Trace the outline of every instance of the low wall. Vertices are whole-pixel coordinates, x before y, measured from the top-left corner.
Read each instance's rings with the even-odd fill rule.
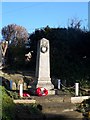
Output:
[[[23,100],[17,99],[19,100],[13,100],[14,103],[24,103],[28,104],[32,103],[36,103],[36,100]]]
[[[71,103],[80,103],[84,101],[85,100],[90,98],[90,96],[80,96],[76,97],[71,97]]]

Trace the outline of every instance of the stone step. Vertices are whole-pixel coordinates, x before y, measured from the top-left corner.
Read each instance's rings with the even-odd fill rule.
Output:
[[[62,113],[58,114],[52,113],[45,114],[46,119],[44,120],[52,120],[50,119],[55,120],[83,120],[82,114],[74,111],[75,112],[70,112],[72,111],[65,113],[60,112]]]
[[[52,108],[59,109],[67,109],[67,108],[71,109],[71,108],[75,109],[76,107],[76,106],[67,102],[68,103],[44,103],[40,104],[43,106],[41,107],[52,109],[50,108],[54,109]]]
[[[32,99],[36,100],[36,103],[40,104],[42,108],[41,111],[41,113],[39,114],[34,113],[33,115],[32,115],[26,111],[25,113],[24,111],[26,110],[22,110],[23,112],[23,115],[22,113],[18,114],[17,119],[22,120],[51,120],[49,119],[56,120],[82,120],[82,114],[76,111],[76,107],[74,103],[73,105],[70,101],[71,97],[69,96],[62,96],[62,97],[58,95],[53,95],[49,96],[44,96],[40,97],[36,96],[32,96]]]
[[[59,118],[61,120],[61,118],[65,117],[65,120],[67,120],[68,117],[68,120],[71,118],[74,118],[74,120],[77,118],[79,118],[79,120],[80,120],[81,117],[82,119],[82,114],[77,112],[76,109],[76,108],[75,104],[72,104],[71,101],[71,96],[63,95],[64,96],[59,95],[56,95],[52,96],[47,96],[39,97],[35,97],[36,103],[39,103],[42,107],[42,112],[45,114],[46,118],[57,118],[57,119]]]
[[[83,118],[80,118],[80,116],[76,118],[76,117],[69,116],[63,115],[53,115],[49,114],[45,114],[41,117],[42,116],[35,116],[37,117],[33,116],[33,117],[28,116],[24,117],[20,117],[20,116],[15,119],[22,120],[83,120]]]
[[[45,112],[41,111],[44,113],[37,115],[39,114],[34,114],[32,115],[24,113],[22,115],[22,113],[17,115],[16,118],[16,119],[23,120],[51,120],[49,119],[56,120],[78,120],[76,119],[81,120],[82,120],[83,116],[82,118],[82,114],[75,111],[69,111],[71,110],[67,111],[63,111],[61,112],[60,110],[59,114],[57,111],[53,110],[54,111]]]
[[[53,102],[64,103],[62,102],[66,103],[64,102],[68,103],[66,102],[71,102],[71,98],[72,97],[68,96],[64,95],[66,96],[54,95],[49,96],[51,95],[47,96],[43,96],[41,97],[35,96],[31,98],[36,100],[36,103],[46,103],[50,102],[48,103]]]

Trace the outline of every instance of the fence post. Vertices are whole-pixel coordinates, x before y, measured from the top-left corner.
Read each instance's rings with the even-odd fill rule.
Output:
[[[23,88],[25,89],[23,90],[27,90],[27,83],[24,82]]]
[[[12,86],[13,82],[14,81],[10,80],[10,88],[12,91]]]
[[[19,93],[20,91],[20,97],[23,97],[23,84],[20,84],[20,88]]]
[[[78,96],[79,94],[79,83],[75,83],[75,96]]]
[[[58,79],[58,89],[61,89],[61,81],[62,80]]]
[[[14,82],[12,82],[12,90],[16,90],[16,83]]]

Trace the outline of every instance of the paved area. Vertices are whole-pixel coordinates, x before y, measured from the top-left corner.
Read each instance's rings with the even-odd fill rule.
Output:
[[[20,120],[83,120],[83,118],[82,114],[76,111],[76,105],[71,103],[70,100],[70,96],[66,96],[54,95],[49,96],[51,95],[47,96],[40,97],[36,96],[32,96],[32,99],[36,100],[37,105],[38,103],[38,108],[41,112],[38,113],[40,114],[32,112],[34,113],[32,114],[31,115],[29,108],[26,107],[22,108],[17,105],[16,108],[17,106],[16,110],[17,109],[16,113],[18,113],[15,120],[19,119]]]
[[[76,105],[71,103],[70,100],[70,96],[64,96],[56,95],[52,95],[50,96],[37,97],[35,96],[34,98],[38,104],[40,104],[42,107],[42,113],[44,114],[46,119],[55,118],[55,120],[57,119],[57,120],[61,119],[60,120],[64,119],[67,120],[71,120],[69,119],[74,120],[72,119],[76,120],[78,120],[76,119],[82,120],[83,117],[82,114],[76,111]]]

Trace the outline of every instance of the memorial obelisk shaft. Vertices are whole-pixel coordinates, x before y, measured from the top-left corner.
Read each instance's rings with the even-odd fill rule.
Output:
[[[51,83],[50,72],[50,51],[49,40],[48,40],[44,38],[42,38],[38,43],[37,50],[37,54],[36,69],[36,77],[38,81],[37,82],[37,87],[43,87],[47,89],[49,90],[47,91],[49,91],[54,88],[53,84]]]

